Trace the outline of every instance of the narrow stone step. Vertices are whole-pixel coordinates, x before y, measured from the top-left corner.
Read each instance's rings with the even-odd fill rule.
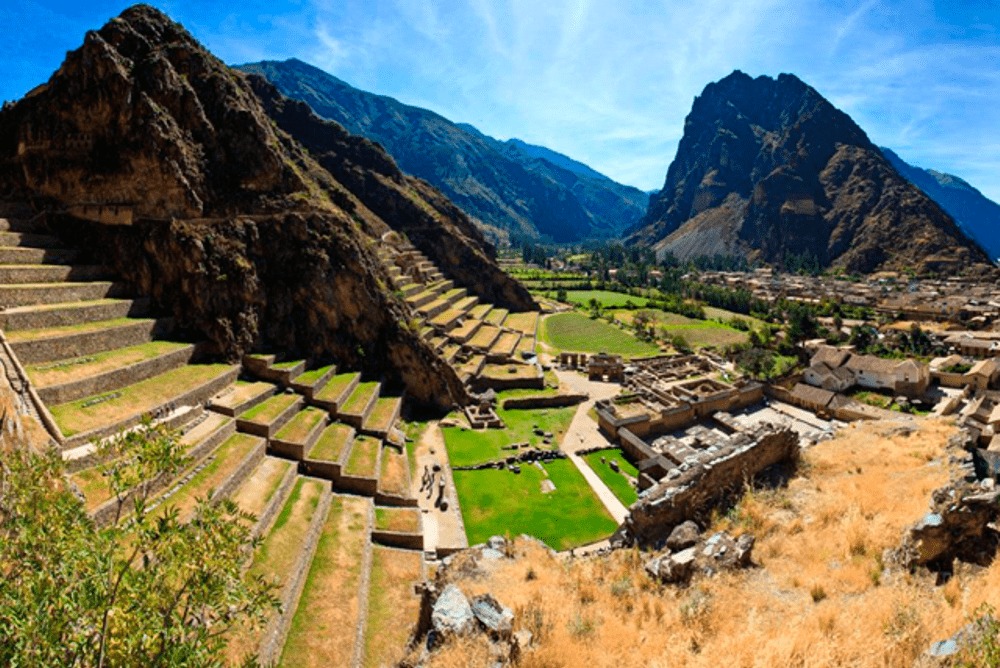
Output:
[[[271,397],[241,414],[237,418],[237,427],[239,431],[249,433],[269,439],[295,415],[304,403],[304,399],[300,395],[283,393]]]
[[[379,397],[381,385],[378,381],[359,383],[337,412],[338,418],[360,430]]]
[[[308,668],[324,668],[330,666],[356,666],[361,658],[356,655],[357,630],[361,619],[362,605],[360,594],[368,535],[371,530],[371,499],[334,494],[300,600],[281,654],[280,666]]]
[[[7,333],[8,342],[23,364],[32,364],[85,356],[104,351],[138,345],[166,335],[173,328],[173,320],[169,318],[159,319],[142,319],[120,318],[114,320],[89,322],[81,324],[13,331]]]
[[[0,284],[16,284],[79,281],[94,281],[108,279],[114,274],[107,268],[99,265],[28,264],[27,264],[9,264],[0,266]]]
[[[249,576],[263,578],[278,585],[277,595],[282,607],[269,618],[263,629],[246,626],[236,630],[231,636],[226,652],[227,665],[241,664],[246,655],[257,653],[260,665],[271,665],[278,657],[300,595],[332,498],[328,484],[315,479],[299,477],[279,514],[279,518],[256,551],[249,572]]]
[[[315,443],[306,453],[302,466],[304,472],[310,475],[334,481],[339,479],[343,466],[349,455],[355,435],[355,429],[349,425],[342,423],[334,423],[327,426]]]
[[[10,246],[2,246],[0,250],[0,265],[19,264],[68,264],[74,262],[80,255],[79,251],[71,249],[47,249]]]
[[[184,366],[111,392],[50,406],[50,411],[66,439],[63,448],[69,448],[110,435],[136,425],[147,415],[155,417],[169,412],[177,407],[201,404],[225,386],[235,381],[240,367],[226,364],[185,365]]]
[[[441,356],[447,363],[452,364],[461,350],[461,346],[456,343],[450,343],[442,348],[439,352]]]
[[[459,301],[466,298],[467,290],[461,287],[457,287],[447,291],[441,295],[441,298],[448,302],[450,304],[454,304]]]
[[[520,332],[502,332],[501,334],[490,348],[488,353],[489,359],[500,359],[510,357],[514,355],[521,337]]]
[[[25,369],[40,397],[46,404],[61,404],[81,398],[109,392],[177,368],[189,363],[195,354],[196,348],[193,344],[154,341],[146,344],[41,364],[27,365]]]
[[[278,512],[287,498],[297,478],[295,463],[278,457],[266,456],[261,459],[239,487],[232,493],[231,498],[241,510],[255,517],[254,535],[261,535],[269,530]]]
[[[430,320],[430,324],[435,327],[448,333],[457,326],[463,317],[465,317],[465,312],[461,310],[451,308],[444,311],[435,316]]]
[[[417,500],[412,496],[409,463],[406,453],[402,448],[398,448],[384,443],[381,459],[378,489],[376,496],[376,503],[389,506],[417,506]],[[422,543],[409,546],[414,549],[422,548]]]
[[[469,313],[470,318],[471,317],[479,320],[483,320],[489,313],[492,309],[492,304],[479,304],[471,309]]]
[[[477,332],[475,336],[468,341],[468,345],[473,348],[478,350],[485,351],[489,350],[501,335],[501,331],[498,326],[487,325],[480,328]]]
[[[466,318],[460,325],[452,329],[448,332],[448,336],[453,340],[459,343],[465,343],[472,338],[483,324],[481,320],[470,318]]]
[[[0,305],[7,307],[14,307],[38,305],[50,305],[62,302],[77,302],[125,296],[127,290],[124,285],[107,281],[89,282],[45,283],[11,285],[0,285]]]
[[[233,420],[221,416],[202,413],[201,418],[188,428],[180,440],[180,444],[184,449],[189,461],[174,479],[165,478],[152,483],[150,493],[155,495],[163,490],[177,485],[179,480],[184,479],[194,467],[219,446],[223,441],[234,433],[235,427]],[[112,522],[118,513],[117,502],[112,500],[108,482],[104,477],[98,465],[72,473],[70,480],[84,496],[86,508],[100,527]],[[128,501],[126,506],[122,507],[123,516],[130,514],[132,506]],[[225,422],[217,422],[211,418],[219,418]]]
[[[370,436],[360,435],[354,438],[350,451],[342,467],[339,480],[335,481],[335,485],[338,489],[357,494],[374,497],[377,492],[381,453],[381,440]]]
[[[215,502],[227,497],[236,490],[264,457],[265,443],[263,439],[246,434],[236,433],[229,437],[188,472],[182,479],[160,496],[153,512],[176,508],[183,522],[191,518],[199,500],[206,497]]]
[[[278,389],[275,385],[261,381],[256,382],[238,381],[231,386],[225,388],[218,394],[211,399],[208,406],[209,410],[233,417],[241,414],[251,409],[274,395]]]
[[[410,307],[415,309],[419,309],[424,306],[438,300],[438,293],[432,290],[425,290],[423,291],[408,297],[405,300]]]
[[[329,420],[329,415],[325,410],[310,406],[306,406],[289,420],[271,439],[270,446],[272,453],[288,457],[297,461],[301,461],[306,453],[316,442]]]
[[[0,246],[7,247],[19,247],[42,248],[46,249],[61,247],[61,242],[57,237],[47,234],[43,234],[35,232],[13,231],[4,230],[0,232]]]
[[[424,547],[424,542],[421,513],[414,499],[408,506],[404,507],[383,503],[378,496],[375,500],[374,524],[372,528],[372,541],[380,545],[400,548],[416,551],[422,551]]]
[[[319,368],[303,372],[291,380],[290,387],[295,391],[310,399],[316,394],[322,390],[336,372],[336,365],[328,365]]]
[[[449,303],[441,298],[430,303],[426,304],[418,309],[419,314],[425,318],[432,319],[439,314],[445,311],[449,308]]]
[[[498,327],[502,325],[509,312],[505,309],[498,309],[494,308],[484,317],[484,321]]]
[[[364,422],[361,430],[365,433],[375,435],[381,438],[385,438],[394,425],[400,414],[403,402],[401,397],[382,397],[377,400]]]
[[[90,322],[111,320],[128,317],[141,317],[149,312],[150,301],[144,297],[140,299],[98,299],[89,301],[69,302],[13,307],[0,311],[0,329],[7,331],[26,329],[39,329],[83,324]]]
[[[415,584],[421,580],[423,574],[422,553],[377,545],[372,547],[372,559],[367,608],[368,612],[363,638],[363,666],[379,666],[393,664],[399,650],[409,639],[419,616],[420,600],[414,589]]]
[[[419,294],[424,291],[424,287],[420,284],[410,282],[404,284],[397,289],[401,292],[404,298],[413,296]]]
[[[327,410],[335,415],[342,404],[353,391],[360,381],[360,373],[348,372],[335,375],[330,379],[320,392],[313,396],[312,403]]]
[[[467,314],[470,311],[478,304],[479,298],[473,295],[474,296],[467,296],[455,303],[454,308],[457,310]]]

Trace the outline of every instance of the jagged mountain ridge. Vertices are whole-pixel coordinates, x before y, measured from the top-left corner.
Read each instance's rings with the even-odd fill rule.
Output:
[[[351,132],[382,144],[404,172],[418,176],[435,185],[471,217],[500,237],[512,233],[529,237],[546,236],[560,243],[598,237],[615,237],[642,217],[648,200],[646,193],[572,166],[553,152],[544,155],[522,143],[498,141],[465,124],[456,124],[431,111],[403,104],[392,98],[361,91],[319,69],[295,59],[280,62],[268,61],[239,66],[240,70],[264,75],[286,96],[308,103],[319,116],[338,122]]]
[[[629,236],[629,242],[651,244],[661,253],[669,252],[683,258],[701,255],[741,255],[779,265],[790,255],[815,257],[821,266],[836,266],[854,272],[910,268],[923,272],[989,267],[989,258],[931,198],[900,176],[853,120],[792,74],[753,78],[739,71],[707,86],[694,102],[674,160],[670,165],[663,190],[651,198],[646,218]]]
[[[947,213],[951,215],[963,230],[974,239],[995,259],[1000,258],[1000,205],[986,197],[976,188],[959,177],[931,169],[920,168],[905,162],[900,156],[890,149],[881,146],[881,151],[898,172],[936,201]]]
[[[356,192],[336,179],[271,118],[244,75],[225,66],[180,26],[152,7],[138,4],[91,33],[49,80],[0,114],[0,193],[33,201],[44,211],[59,212],[81,204],[121,204],[134,212],[138,222],[130,226],[93,225],[67,216],[59,227],[69,243],[89,250],[178,321],[178,325],[211,342],[218,354],[232,360],[253,349],[281,350],[376,374],[406,390],[417,401],[448,408],[467,395],[457,376],[409,326],[407,312],[374,253],[378,236],[393,228],[405,233],[411,226],[448,241],[437,260],[446,271],[450,263],[461,262],[466,273],[480,277],[468,286],[513,309],[530,309],[535,305],[525,290],[503,274],[490,257],[492,250],[468,219],[430,186],[403,175],[380,147],[358,138],[352,145],[350,171],[377,170],[379,181],[392,187]],[[364,203],[372,196],[398,213],[383,220]]]

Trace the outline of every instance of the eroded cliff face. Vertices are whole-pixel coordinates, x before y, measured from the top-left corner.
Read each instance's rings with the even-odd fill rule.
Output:
[[[631,236],[633,242],[651,244],[661,251],[687,257],[700,254],[745,255],[779,265],[790,255],[815,257],[822,266],[840,266],[850,271],[867,272],[882,268],[926,270],[988,268],[988,258],[935,202],[899,175],[856,124],[813,89],[792,75],[752,78],[738,71],[720,81],[709,85],[695,101],[685,123],[685,131],[661,192],[652,197],[645,221]]]
[[[536,310],[537,306],[526,289],[499,269],[492,259],[494,250],[467,216],[434,187],[422,180],[404,175],[381,147],[364,138],[350,134],[337,123],[319,118],[305,103],[285,98],[263,77],[251,75],[250,82],[266,108],[280,128],[305,146],[316,160],[353,194],[370,211],[389,228],[402,233],[446,274],[484,300],[515,311]]]
[[[230,70],[163,13],[139,4],[90,34],[49,81],[0,114],[0,194],[28,198],[52,215],[67,244],[91,250],[94,260],[111,265],[142,294],[146,294],[195,339],[208,339],[220,356],[233,360],[252,350],[278,351],[336,362],[340,368],[377,373],[419,402],[447,409],[468,397],[456,374],[419,338],[376,255],[379,234],[397,228],[416,241],[422,229],[435,239],[433,258],[460,283],[467,278],[474,292],[515,308],[532,307],[530,297],[498,270],[482,240],[435,190],[401,178],[385,152],[371,150],[325,156],[325,169],[270,117],[244,75]],[[81,204],[122,204],[134,212],[135,225],[119,227],[83,222],[64,213]],[[377,196],[395,198],[381,209],[390,219],[365,205]],[[350,177],[341,183],[328,169]],[[360,186],[384,181],[392,187]]]

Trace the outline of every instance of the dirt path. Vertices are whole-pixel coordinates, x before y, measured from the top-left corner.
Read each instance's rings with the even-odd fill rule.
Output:
[[[417,499],[422,513],[425,551],[433,551],[439,548],[452,549],[467,547],[468,543],[445,445],[438,421],[430,421],[416,446],[415,455],[417,465],[415,479],[411,481],[412,492]],[[437,477],[430,493],[420,490],[422,474],[425,468],[432,470],[435,464],[439,465],[445,480],[445,492],[448,503],[448,509],[443,511],[433,505],[437,495]]]
[[[629,511],[581,457],[575,453],[599,447],[610,447],[610,443],[599,430],[597,424],[588,414],[598,400],[609,398],[617,395],[621,387],[617,384],[591,381],[573,371],[556,371],[560,384],[575,392],[586,393],[591,397],[579,406],[560,446],[584,477],[602,503],[617,523],[622,524]]]

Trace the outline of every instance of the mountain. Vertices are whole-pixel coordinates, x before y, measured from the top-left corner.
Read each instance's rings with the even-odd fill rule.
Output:
[[[984,196],[980,191],[959,177],[930,169],[925,169],[908,164],[889,148],[881,147],[882,153],[899,173],[937,202],[947,213],[951,215],[963,230],[980,244],[993,259],[1000,258],[1000,205]]]
[[[318,117],[300,125],[310,150],[283,128],[283,107],[297,105],[224,65],[180,26],[152,7],[138,4],[90,33],[47,82],[0,111],[0,196],[29,202],[58,219],[63,239],[114,269],[137,294],[148,295],[159,310],[174,316],[177,326],[210,343],[216,354],[232,361],[253,350],[280,350],[303,357],[336,360],[339,367],[365,371],[405,390],[413,400],[446,408],[468,396],[458,376],[419,335],[378,256],[379,240],[391,229],[404,234],[446,274],[460,281],[474,294],[516,311],[535,308],[529,294],[495,265],[492,248],[469,219],[430,185],[403,174],[382,148]],[[127,212],[132,224],[93,224],[82,217],[89,211]]]
[[[505,143],[487,136],[467,124],[456,124],[433,112],[401,103],[395,99],[362,91],[311,65],[293,59],[282,62],[268,61],[240,66],[241,71],[263,75],[288,97],[308,103],[319,116],[338,122],[351,132],[381,143],[403,171],[431,182],[495,237],[502,238],[512,234],[531,237],[545,236],[557,242],[570,242],[588,238],[613,238],[638,221],[644,213],[649,197],[637,189],[619,184],[583,165],[552,151],[513,140]]]
[[[675,158],[669,168],[663,189],[651,198],[648,213],[627,239],[632,243],[650,244],[659,252],[686,258],[701,255],[745,255],[751,259],[779,265],[792,257],[815,259],[820,265],[864,273],[882,269],[912,269],[920,272],[988,269],[990,259],[931,198],[900,175],[851,118],[793,75],[753,78],[739,71],[708,85],[692,105]]]

